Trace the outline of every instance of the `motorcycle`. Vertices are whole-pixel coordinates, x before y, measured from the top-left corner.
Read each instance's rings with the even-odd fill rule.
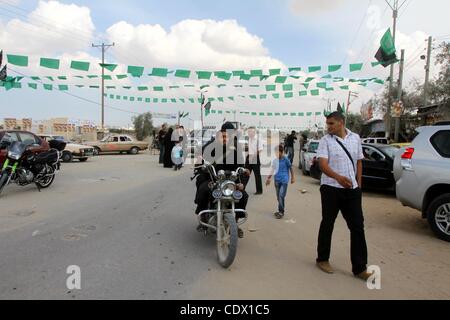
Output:
[[[25,186],[33,183],[37,186],[38,190],[45,189],[51,186],[54,181],[56,173],[60,170],[60,166],[62,154],[66,144],[55,140],[50,142],[50,150],[36,155],[29,150],[30,144],[16,141],[12,142],[7,139],[3,139],[0,143],[0,149],[7,149],[7,157],[0,172],[0,195],[6,186],[12,182],[16,183],[20,186]]]
[[[216,234],[217,247],[217,256],[219,264],[224,268],[230,267],[233,263],[236,257],[238,241],[238,227],[248,221],[248,215],[246,210],[236,209],[235,204],[243,198],[243,193],[237,189],[237,184],[240,183],[240,176],[246,169],[238,167],[237,171],[227,172],[222,170],[217,173],[214,167],[211,163],[204,161],[204,165],[195,168],[195,174],[191,181],[195,179],[203,172],[208,173],[210,178],[209,187],[212,193],[213,200],[209,203],[209,209],[199,213],[198,220],[201,228],[199,231],[205,232],[205,235],[212,234]],[[243,214],[245,217],[236,222],[236,214]]]

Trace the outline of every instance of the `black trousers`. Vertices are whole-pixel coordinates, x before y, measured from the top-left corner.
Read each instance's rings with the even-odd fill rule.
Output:
[[[197,205],[196,215],[200,213],[200,212],[208,209],[209,202],[213,200],[211,192],[208,185],[210,181],[203,181],[198,187],[195,202]],[[249,197],[247,193],[243,190],[243,197],[235,206],[236,209],[241,209],[245,210],[248,202]],[[237,219],[244,218],[246,215],[237,214],[236,217]]]
[[[351,258],[353,273],[356,275],[366,271],[368,258],[367,247],[364,228],[364,220],[362,208],[362,193],[360,189],[353,190],[351,189],[341,189],[325,185],[321,187],[322,211],[322,221],[319,234],[318,245],[318,255],[317,262],[327,262],[330,258],[332,235],[334,229],[335,221],[340,210],[344,218],[351,233]]]
[[[257,193],[263,193],[263,189],[261,173],[261,165],[259,156],[258,155],[257,162],[252,164],[251,165],[250,160],[248,156],[246,162],[246,168],[251,172],[249,173],[254,173],[255,176],[256,190]],[[251,174],[248,178],[246,178],[244,183],[245,187],[249,184]]]

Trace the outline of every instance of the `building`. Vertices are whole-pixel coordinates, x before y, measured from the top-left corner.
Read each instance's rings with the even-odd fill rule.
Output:
[[[61,136],[68,140],[91,141],[97,140],[97,135],[98,129],[91,121],[71,120],[68,118],[55,118],[47,120],[34,121],[31,119],[25,119],[5,118],[4,120],[3,129],[8,130],[18,130],[29,131],[39,135],[50,135]]]

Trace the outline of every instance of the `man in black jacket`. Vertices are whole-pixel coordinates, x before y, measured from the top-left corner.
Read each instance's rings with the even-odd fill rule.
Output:
[[[245,167],[245,159],[243,150],[243,146],[240,146],[235,136],[235,129],[232,123],[227,122],[222,126],[221,131],[217,134],[216,139],[209,142],[203,147],[203,158],[214,165],[216,172],[221,170],[228,171],[235,171],[240,167]],[[208,205],[212,198],[211,191],[208,185],[210,181],[209,175],[203,173],[198,176],[197,181],[197,192],[195,202],[197,206],[196,214],[208,209]],[[243,192],[243,197],[236,205],[236,209],[246,209],[249,196],[245,191],[245,188],[243,184],[238,184],[237,189]],[[239,237],[243,238],[243,231],[239,228]],[[247,169],[245,173],[248,177],[250,175],[250,171]],[[236,217],[237,220],[243,218],[242,216],[238,215]]]

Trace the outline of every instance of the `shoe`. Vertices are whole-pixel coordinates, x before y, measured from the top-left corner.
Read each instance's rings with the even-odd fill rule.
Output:
[[[244,239],[244,231],[240,228],[238,228],[238,238],[242,239],[243,237]]]
[[[261,195],[264,193],[260,192],[257,192],[253,194],[256,196]]]
[[[365,281],[368,281],[370,277],[371,277],[375,274],[373,273],[368,273],[367,270],[357,275],[356,276],[356,277]]]
[[[277,219],[282,219],[284,216],[284,214],[278,212],[274,214]]]
[[[324,272],[328,274],[333,274],[334,272],[334,271],[329,262],[317,262],[317,267]]]

